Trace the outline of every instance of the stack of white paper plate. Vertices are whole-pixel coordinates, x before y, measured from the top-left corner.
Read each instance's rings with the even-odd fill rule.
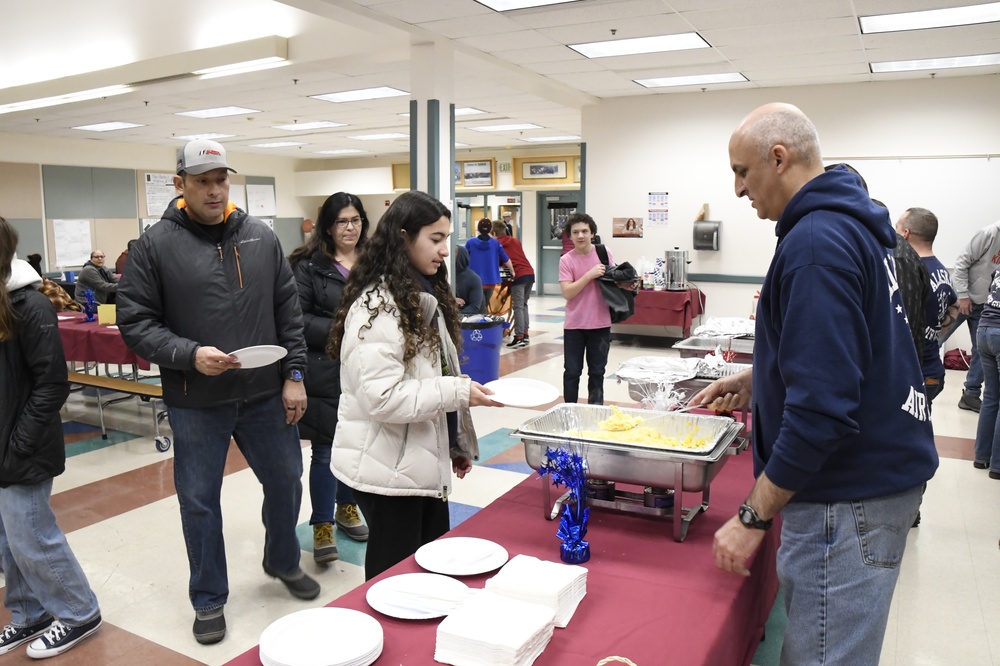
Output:
[[[505,548],[494,542],[484,539],[472,537],[454,537],[438,539],[424,545],[416,551],[415,558],[418,565],[425,569],[436,573],[454,576],[476,575],[498,569],[507,562],[509,555]]]
[[[320,608],[296,612],[276,620],[262,632],[259,645],[260,659],[264,666],[368,666],[378,658],[383,648],[383,631],[379,621],[361,611],[339,608]]]

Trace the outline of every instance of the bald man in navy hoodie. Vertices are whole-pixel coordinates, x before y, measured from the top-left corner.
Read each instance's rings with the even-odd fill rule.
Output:
[[[755,351],[752,370],[715,382],[691,400],[725,410],[753,401],[755,484],[740,511],[717,531],[713,547],[716,564],[724,570],[748,576],[746,562],[759,545],[774,516],[781,512],[781,544],[776,561],[788,615],[781,664],[877,664],[908,531],[918,512],[922,491],[938,464],[921,371],[915,354],[897,352],[912,345],[895,274],[893,252],[897,239],[887,211],[871,202],[858,177],[840,166],[824,173],[815,126],[797,107],[770,103],[748,114],[730,139],[729,150],[737,197],[747,197],[760,218],[776,221],[777,247],[762,288],[756,316]]]

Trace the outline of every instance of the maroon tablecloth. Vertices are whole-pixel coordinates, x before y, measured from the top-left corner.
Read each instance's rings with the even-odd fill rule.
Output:
[[[621,324],[626,325],[673,326],[681,327],[685,337],[689,337],[693,319],[704,312],[705,295],[696,288],[681,291],[668,291],[640,290],[635,296],[635,313]]]
[[[625,656],[640,666],[732,666],[749,664],[759,642],[778,589],[774,560],[778,542],[777,529],[769,532],[750,566],[752,575],[745,578],[717,570],[711,555],[712,534],[736,511],[753,484],[751,455],[745,453],[729,460],[711,486],[711,509],[694,520],[684,543],[673,542],[669,521],[601,510],[592,510],[588,535],[593,557],[585,566],[589,569],[587,594],[567,628],[557,630],[536,666],[591,666],[611,655]],[[542,517],[540,481],[533,475],[450,532],[447,536],[475,536],[502,543],[512,556],[519,553],[558,561],[557,522]],[[363,611],[379,619],[385,631],[384,651],[375,666],[420,666],[432,664],[438,620],[413,621],[390,618],[370,609],[364,598],[370,582],[351,591],[329,605]],[[376,579],[421,570],[412,556]],[[259,653],[255,647],[228,663],[232,666],[259,665]],[[480,589],[491,574],[462,578],[471,587]],[[474,472],[461,483],[475,483]],[[323,640],[337,640],[332,634]]]
[[[149,362],[135,355],[125,344],[117,327],[99,325],[96,321],[86,322],[83,315],[75,313],[59,313],[59,329],[66,361],[136,365],[141,369],[148,370],[150,366]],[[66,318],[71,314],[74,318]]]

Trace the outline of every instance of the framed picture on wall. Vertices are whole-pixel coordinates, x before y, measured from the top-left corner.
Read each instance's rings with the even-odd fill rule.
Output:
[[[462,162],[463,185],[467,187],[493,187],[493,160],[484,160],[482,161],[468,161]]]
[[[457,187],[463,185],[463,170],[461,162],[455,162],[453,172],[454,182]]]
[[[574,158],[573,162],[574,164],[574,182],[581,183],[581,158]]]
[[[565,179],[567,176],[567,163],[564,161],[555,161],[551,162],[522,162],[522,179]]]

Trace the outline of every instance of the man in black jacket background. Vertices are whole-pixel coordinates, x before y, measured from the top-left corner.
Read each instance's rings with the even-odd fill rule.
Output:
[[[174,476],[191,573],[188,592],[196,615],[193,632],[197,641],[206,644],[222,641],[227,630],[223,611],[229,593],[220,497],[229,440],[233,438],[263,487],[263,520],[266,533],[263,558],[264,572],[281,580],[294,596],[305,599],[317,598],[321,588],[299,566],[301,550],[294,531],[301,503],[302,450],[296,425],[308,405],[303,383],[306,366],[306,348],[294,277],[272,229],[229,203],[229,171],[225,149],[213,140],[194,140],[179,151],[174,184],[183,195],[170,203],[161,221],[148,229],[129,252],[128,270],[119,287],[118,324],[127,345],[160,368],[164,398],[175,440]],[[284,348],[280,362],[252,363],[231,352],[264,345]]]

